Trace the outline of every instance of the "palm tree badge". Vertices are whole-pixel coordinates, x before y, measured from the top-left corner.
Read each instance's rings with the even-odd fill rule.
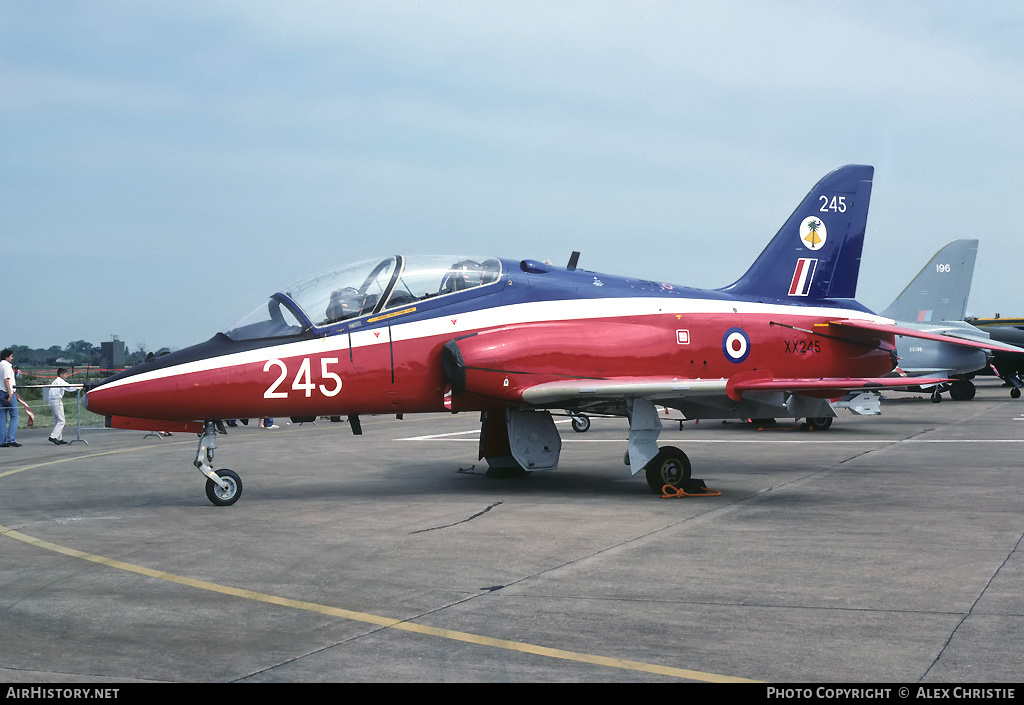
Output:
[[[800,229],[800,236],[803,243],[809,250],[818,250],[824,245],[827,238],[827,232],[824,223],[817,217],[812,216],[805,219],[802,223]]]

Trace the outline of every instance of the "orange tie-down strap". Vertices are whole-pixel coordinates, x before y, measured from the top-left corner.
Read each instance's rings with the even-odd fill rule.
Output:
[[[701,480],[687,482],[687,488],[678,488],[667,484],[663,486],[661,498],[709,497],[721,496],[721,492],[717,490],[707,488]],[[691,490],[688,493],[687,489]]]

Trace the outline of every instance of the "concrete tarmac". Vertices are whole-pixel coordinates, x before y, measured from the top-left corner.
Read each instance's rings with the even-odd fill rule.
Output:
[[[661,499],[623,465],[626,422],[596,418],[589,433],[576,434],[565,423],[560,469],[516,479],[488,479],[477,456],[476,414],[363,418],[364,436],[353,437],[346,422],[240,428],[220,437],[214,466],[239,472],[245,491],[234,507],[214,507],[204,495],[205,480],[193,467],[195,436],[146,437],[138,431],[84,431],[88,443],[57,447],[45,441],[48,429],[21,432],[22,448],[0,448],[0,682],[666,682],[746,679],[771,682],[1002,683],[1019,681],[1024,658],[1024,486],[1019,459],[1024,446],[1024,404],[991,380],[982,380],[974,401],[934,404],[921,394],[887,393],[882,417],[839,416],[830,431],[806,432],[787,422],[766,430],[735,422],[667,423],[659,444],[681,446],[695,470],[721,497]]]

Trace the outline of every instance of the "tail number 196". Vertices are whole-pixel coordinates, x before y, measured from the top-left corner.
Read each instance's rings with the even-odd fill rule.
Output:
[[[305,392],[305,397],[309,398],[318,387],[321,394],[330,397],[336,396],[342,390],[342,379],[338,374],[327,370],[330,365],[338,363],[338,358],[320,358],[321,379],[333,382],[331,386],[314,383],[311,376],[311,363],[309,358],[304,358],[301,363],[291,385],[292,390]],[[266,362],[263,371],[268,372],[276,366],[280,371],[280,375],[266,390],[263,395],[265,399],[288,398],[289,394],[288,390],[278,391],[289,375],[287,365],[279,359],[271,359]]]

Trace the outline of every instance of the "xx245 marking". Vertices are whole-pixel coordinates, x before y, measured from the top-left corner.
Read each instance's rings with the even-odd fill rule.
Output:
[[[794,354],[821,353],[821,348],[820,341],[794,340],[785,340],[785,352]]]

